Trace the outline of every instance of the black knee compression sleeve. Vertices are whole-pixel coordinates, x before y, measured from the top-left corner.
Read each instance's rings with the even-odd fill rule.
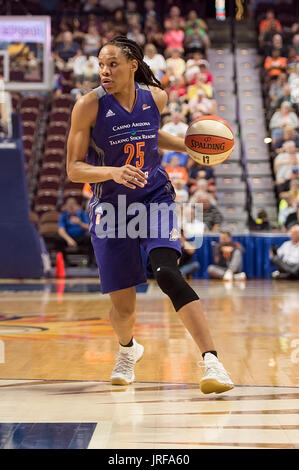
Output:
[[[185,280],[178,269],[177,260],[178,255],[175,250],[168,248],[158,248],[151,251],[149,256],[153,271],[153,273],[161,290],[170,298],[176,311],[180,309],[185,305],[200,298],[198,296]]]

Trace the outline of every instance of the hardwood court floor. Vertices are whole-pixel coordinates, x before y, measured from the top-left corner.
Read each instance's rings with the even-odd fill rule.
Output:
[[[221,395],[203,395],[197,386],[202,373],[197,364],[201,357],[192,339],[181,323],[170,302],[159,290],[154,282],[137,294],[137,321],[134,335],[145,347],[145,357],[136,366],[136,383],[128,387],[110,386],[109,379],[118,348],[113,331],[109,323],[110,298],[98,292],[98,280],[77,280],[44,282],[28,281],[24,282],[0,281],[0,448],[107,448],[112,449],[137,448],[299,448],[299,298],[297,282],[257,280],[229,283],[207,280],[192,281],[192,285],[202,299],[207,318],[222,362],[229,371],[236,386],[234,390]]]

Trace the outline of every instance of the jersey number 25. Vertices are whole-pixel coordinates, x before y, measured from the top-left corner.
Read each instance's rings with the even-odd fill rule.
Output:
[[[125,164],[131,164],[133,158],[134,158],[136,152],[136,167],[141,169],[144,165],[144,151],[141,149],[145,146],[145,142],[141,141],[136,143],[136,149],[134,144],[130,143],[125,144],[124,149],[124,153],[129,155],[128,156]]]

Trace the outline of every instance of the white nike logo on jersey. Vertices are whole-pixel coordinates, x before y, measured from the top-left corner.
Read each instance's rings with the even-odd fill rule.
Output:
[[[152,107],[149,105],[143,104],[142,109],[144,110],[149,109]]]
[[[115,116],[115,114],[110,108],[106,114],[106,117]]]

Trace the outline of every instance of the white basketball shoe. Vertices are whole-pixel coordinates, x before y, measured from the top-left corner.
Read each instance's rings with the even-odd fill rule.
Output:
[[[114,385],[128,385],[132,383],[135,378],[134,371],[134,367],[137,362],[142,358],[144,350],[143,346],[139,344],[133,338],[133,346],[127,347],[119,346],[119,352],[117,361],[111,375],[111,383]]]
[[[203,377],[200,382],[200,387],[201,391],[205,394],[213,393],[221,393],[233,389],[234,385],[227,372],[222,364],[214,354],[210,353],[206,353],[204,357],[204,361],[200,361],[199,366],[201,367],[205,367],[205,372]]]

